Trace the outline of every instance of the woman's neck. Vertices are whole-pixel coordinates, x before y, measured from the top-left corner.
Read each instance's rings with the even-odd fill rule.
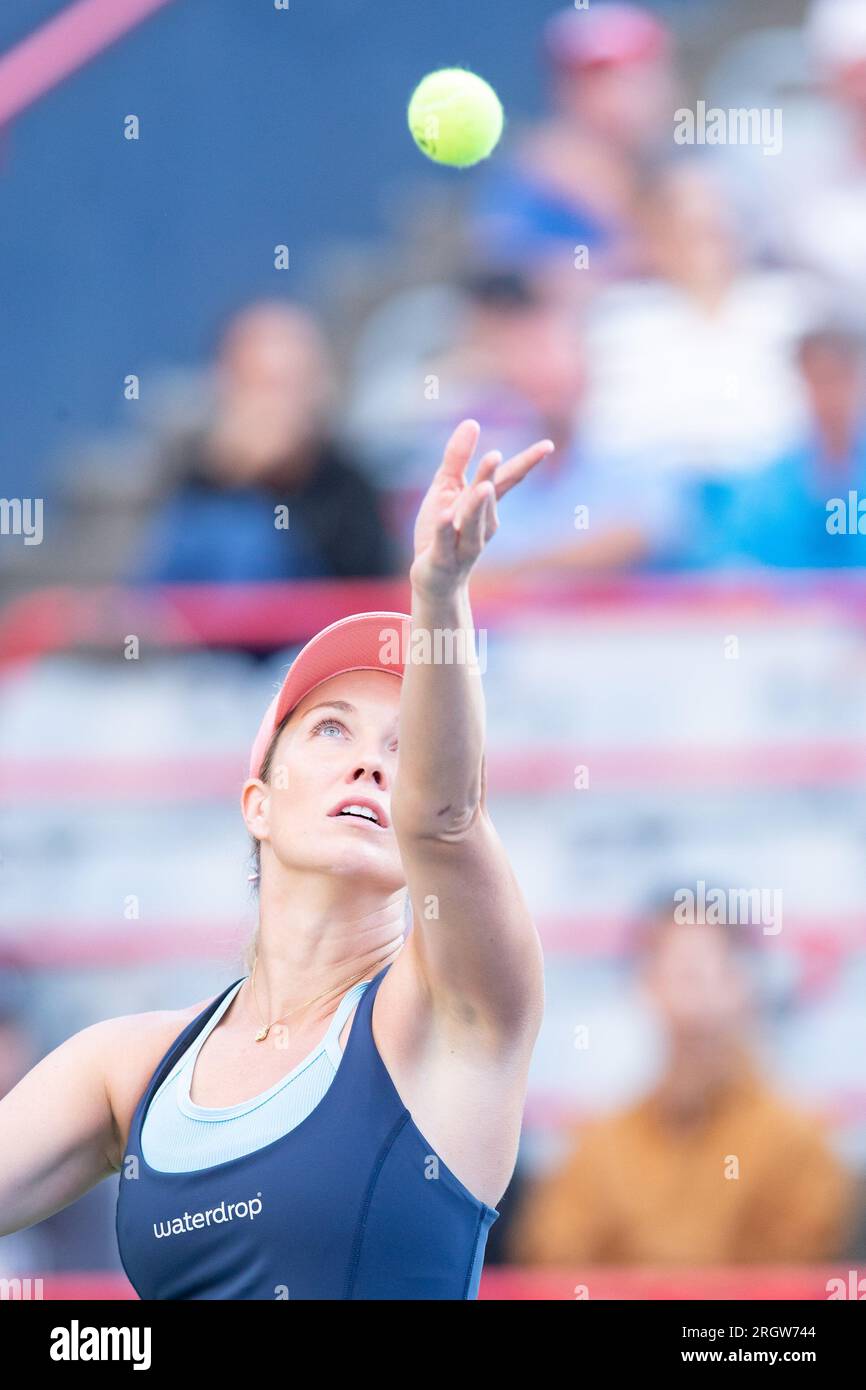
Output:
[[[255,995],[266,1022],[318,996],[314,1012],[325,1011],[356,979],[370,979],[398,955],[404,940],[405,889],[384,899],[371,894],[369,902],[355,884],[351,903],[334,890],[341,886],[331,879],[323,896],[315,891],[315,884],[290,885],[268,883],[267,876],[261,890],[260,918],[256,952]]]

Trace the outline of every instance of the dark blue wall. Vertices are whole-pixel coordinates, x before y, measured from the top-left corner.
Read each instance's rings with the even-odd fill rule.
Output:
[[[2,356],[0,360],[0,493],[33,495],[44,482],[51,452],[96,427],[128,420],[120,397],[122,376],[156,363],[196,361],[207,350],[209,332],[220,314],[244,295],[273,290],[310,296],[318,248],[330,238],[373,237],[385,233],[387,196],[404,177],[467,178],[424,163],[405,130],[405,103],[415,81],[431,68],[454,63],[476,68],[497,86],[512,115],[538,110],[543,99],[537,37],[544,17],[562,6],[559,0],[291,0],[290,12],[274,11],[271,0],[176,0],[25,112],[0,141]],[[0,10],[0,45],[6,48],[64,5],[46,0],[5,0]],[[272,269],[272,246],[280,240],[291,245],[292,271],[282,275]],[[143,132],[137,143],[122,139],[123,117],[138,114]]]

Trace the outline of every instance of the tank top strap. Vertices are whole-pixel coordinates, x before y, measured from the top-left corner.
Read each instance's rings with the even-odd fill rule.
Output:
[[[192,1072],[196,1062],[198,1054],[206,1039],[226,1012],[237,993],[248,977],[244,977],[226,990],[214,1007],[210,1006],[205,1012],[209,1015],[202,1025],[201,1016],[195,1021],[199,1024],[183,1048],[177,1051],[172,1065],[165,1071],[159,1084],[154,1090],[154,1099],[175,1082],[181,1073]]]
[[[339,1036],[351,1011],[361,994],[369,986],[369,981],[359,981],[346,992],[342,998],[329,1027],[328,1036]]]
[[[357,1028],[360,1033],[366,1034],[370,1027],[368,1018],[372,1002],[382,978],[389,967],[385,966],[372,980],[359,982],[344,995],[333,1018],[324,1042],[329,1058],[336,1069],[341,1065],[343,1057],[339,1044],[339,1038],[343,1028],[353,1008],[357,1005],[357,1013],[350,1032],[354,1034]]]
[[[333,1016],[322,1042],[322,1046],[327,1053],[335,1069],[339,1066],[342,1060],[342,1054],[339,1043],[340,1035],[351,1012],[369,986],[370,981],[359,981],[344,994]]]
[[[195,1033],[192,1040],[182,1054],[176,1067],[182,1062],[184,1067],[189,1066],[194,1061],[207,1038],[221,1020],[248,977],[244,977],[237,981],[225,991],[217,1005],[210,1013],[206,1021]]]
[[[204,1008],[180,1033],[165,1053],[152,1074],[149,1082],[137,1105],[130,1130],[127,1148],[131,1148],[134,1140],[140,1151],[141,1130],[145,1114],[152,1099],[201,1030],[224,1003],[228,1004],[228,996],[241,985],[246,977],[241,977],[230,985]]]

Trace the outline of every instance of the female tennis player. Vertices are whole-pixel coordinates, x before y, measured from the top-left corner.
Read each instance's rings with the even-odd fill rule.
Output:
[[[493,451],[465,478],[480,437],[476,421],[456,428],[418,514],[411,571],[412,614],[356,614],[320,632],[296,657],[258,732],[242,797],[243,818],[257,845],[261,906],[249,972],[216,997],[181,1010],[119,1017],[85,1028],[46,1057],[0,1103],[0,1234],[29,1226],[70,1203],[100,1180],[119,1171],[117,1233],[123,1266],[142,1299],[472,1299],[477,1295],[486,1239],[515,1164],[529,1065],[543,1010],[542,956],[536,931],[486,808],[483,699],[468,592],[469,573],[498,524],[496,502],[554,448],[544,440],[506,462]]]

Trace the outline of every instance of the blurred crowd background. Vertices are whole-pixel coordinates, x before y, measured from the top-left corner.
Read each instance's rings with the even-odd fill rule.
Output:
[[[109,1014],[178,1006],[224,986],[252,924],[236,792],[251,731],[292,651],[325,622],[349,610],[403,606],[414,510],[455,423],[477,417],[488,446],[511,450],[548,435],[558,449],[500,508],[501,528],[479,566],[476,620],[486,626],[492,809],[546,943],[549,1010],[535,1059],[520,1164],[489,1241],[489,1264],[560,1267],[847,1266],[866,1255],[865,593],[857,505],[866,476],[866,5],[860,0],[683,0],[647,5],[442,0],[436,7],[298,3],[282,14],[225,0],[178,0],[21,115],[0,144],[7,207],[0,264],[5,313],[3,496],[44,499],[42,543],[0,536],[2,926],[0,932],[0,1092],[73,1031]],[[487,165],[460,175],[425,163],[405,130],[405,100],[424,71],[458,62],[496,85],[509,115],[504,143]],[[0,1272],[115,1271],[112,1182],[40,1226],[0,1242]],[[782,893],[784,924],[683,927],[671,921],[674,891],[699,884]],[[699,108],[782,113],[777,142],[677,144],[675,112]],[[0,22],[7,48],[60,6],[14,1]],[[141,119],[139,142],[121,135],[128,112]],[[846,525],[827,527],[834,498]]]

